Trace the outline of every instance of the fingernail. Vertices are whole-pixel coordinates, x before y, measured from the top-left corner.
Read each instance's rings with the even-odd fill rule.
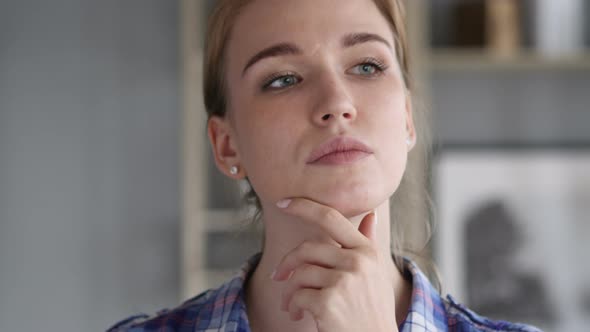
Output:
[[[288,207],[292,200],[290,199],[285,199],[283,200],[279,201],[275,204],[280,208],[284,208]]]

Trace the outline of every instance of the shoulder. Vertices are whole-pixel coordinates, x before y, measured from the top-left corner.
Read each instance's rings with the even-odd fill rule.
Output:
[[[408,258],[404,258],[405,266],[405,275],[412,280],[412,295],[410,311],[401,331],[411,331],[415,328],[421,331],[464,332],[542,332],[539,329],[528,325],[498,320],[493,320],[478,314],[458,302],[451,296],[447,294],[446,298],[441,295],[439,288],[435,288],[427,277],[422,272],[417,265]]]
[[[449,331],[464,332],[486,331],[505,332],[543,332],[539,329],[532,326],[520,323],[515,323],[499,320],[493,320],[482,316],[469,309],[464,305],[458,302],[452,297],[452,296],[447,295],[446,299],[443,299],[447,315],[447,319]]]
[[[133,315],[118,322],[108,329],[107,332],[132,332],[169,331],[194,331],[196,323],[206,318],[211,311],[217,290],[210,289],[188,300],[181,305],[173,309],[164,309],[159,311],[153,315],[141,314]]]

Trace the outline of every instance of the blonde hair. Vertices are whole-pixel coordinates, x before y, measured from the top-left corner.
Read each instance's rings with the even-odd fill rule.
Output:
[[[214,116],[225,117],[227,108],[227,89],[225,80],[226,48],[236,18],[244,7],[253,0],[217,0],[212,13],[209,18],[203,65],[204,79],[204,100],[208,118]],[[430,239],[431,229],[430,225],[432,205],[426,186],[422,186],[418,192],[410,190],[416,187],[416,181],[420,182],[420,176],[426,174],[427,170],[416,167],[408,167],[396,192],[391,200],[392,220],[403,220],[406,216],[404,208],[425,208],[427,212],[423,222],[425,239],[423,246],[412,243],[404,242],[402,231],[408,227],[397,221],[392,227],[392,252],[395,263],[399,270],[403,272],[403,265],[402,256],[409,255],[430,270],[431,275],[436,273],[428,257],[425,257],[424,252]],[[405,8],[402,0],[373,0],[391,27],[394,37],[396,55],[407,91],[412,91],[413,86],[408,53],[408,45],[405,21]],[[427,145],[430,141],[426,127],[426,117],[414,107],[413,114],[414,120],[418,135],[418,145],[413,154],[423,152],[416,158],[423,158],[427,163],[430,152]],[[254,221],[258,222],[262,214],[262,207],[259,199],[251,184],[244,198],[245,203],[254,205],[255,209]],[[409,158],[409,165],[413,164],[413,158]]]

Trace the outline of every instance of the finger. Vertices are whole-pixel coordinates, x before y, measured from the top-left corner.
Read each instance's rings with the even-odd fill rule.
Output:
[[[321,304],[322,290],[311,289],[309,288],[304,288],[296,291],[293,295],[290,303],[289,304],[289,313],[292,320],[298,320],[303,318],[303,311],[307,311],[316,319],[320,316],[321,310],[321,306],[326,304]]]
[[[285,286],[283,290],[281,301],[281,310],[286,311],[288,310],[291,299],[293,295],[297,290],[305,288],[320,289],[334,284],[337,278],[337,271],[335,270],[329,269],[315,265],[311,265],[305,264],[295,270],[293,274]]]
[[[331,244],[313,242],[309,241],[305,241],[292,250],[282,258],[278,265],[275,268],[272,279],[276,281],[282,281],[288,279],[290,274],[298,267],[304,264],[318,265],[327,268],[347,268],[343,265],[348,261],[346,258],[346,252],[339,248]]]
[[[298,311],[290,312],[289,311],[290,317],[290,319],[294,321],[298,321],[304,318],[304,314],[303,310],[296,310]]]
[[[370,240],[374,242],[376,240],[377,224],[377,216],[376,212],[373,212],[364,217],[360,224],[358,229],[361,233],[362,234]]]
[[[299,217],[302,221],[310,223],[319,227],[329,235],[333,239],[345,248],[352,248],[367,245],[367,239],[359,233],[358,229],[346,218],[338,211],[328,206],[303,198],[293,198],[289,200],[284,200],[277,202],[277,206],[281,208],[286,213]]]

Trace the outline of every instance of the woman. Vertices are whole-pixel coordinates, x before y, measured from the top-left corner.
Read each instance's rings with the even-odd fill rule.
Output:
[[[116,325],[111,331],[362,331],[538,331],[532,327],[489,320],[476,315],[450,298],[442,298],[414,263],[391,253],[389,199],[397,190],[405,170],[408,154],[418,139],[412,111],[402,4],[400,0],[220,0],[210,22],[205,62],[205,103],[209,115],[208,133],[217,167],[230,178],[248,180],[265,229],[264,249],[245,264],[240,274],[219,288],[205,292],[176,308],[153,317],[132,317]]]

